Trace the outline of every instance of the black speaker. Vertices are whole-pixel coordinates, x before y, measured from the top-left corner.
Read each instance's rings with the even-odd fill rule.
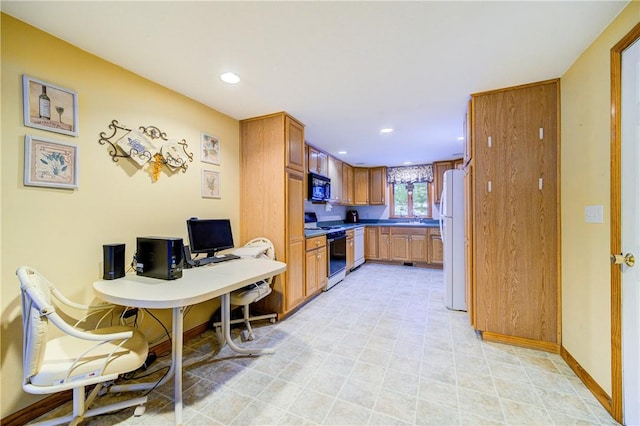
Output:
[[[125,244],[117,243],[112,244],[107,244],[103,245],[103,260],[104,258],[103,267],[104,271],[103,276],[103,280],[111,280],[124,277],[125,273]]]

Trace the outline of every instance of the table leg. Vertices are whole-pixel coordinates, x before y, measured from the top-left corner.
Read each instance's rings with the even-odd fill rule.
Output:
[[[174,379],[174,396],[175,400],[174,409],[174,425],[183,425],[182,372],[183,340],[183,317],[184,307],[173,308],[173,324],[172,339],[173,353],[172,362],[175,366]]]
[[[221,296],[221,326],[223,335],[226,342],[232,350],[241,354],[253,355],[274,354],[274,348],[265,348],[261,349],[255,348],[245,348],[237,346],[231,339],[230,326],[230,311],[229,294],[227,293]]]

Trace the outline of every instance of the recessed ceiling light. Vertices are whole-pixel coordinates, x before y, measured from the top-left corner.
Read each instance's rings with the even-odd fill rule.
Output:
[[[380,130],[380,133],[389,133],[393,132],[394,129],[392,128],[384,128]]]
[[[465,138],[462,136],[461,136],[456,139],[459,141],[463,141]]]
[[[221,74],[220,78],[225,82],[231,84],[237,84],[240,80],[239,76],[231,72],[227,72],[222,74]]]
[[[406,165],[410,165],[413,163],[410,161],[406,161],[402,164]]]
[[[338,151],[338,154],[343,155],[347,154],[347,151]]]

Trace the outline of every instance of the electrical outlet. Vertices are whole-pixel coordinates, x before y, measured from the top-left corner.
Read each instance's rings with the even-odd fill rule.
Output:
[[[585,212],[585,223],[604,223],[604,210],[602,205],[592,205],[590,206],[585,206],[584,210]]]

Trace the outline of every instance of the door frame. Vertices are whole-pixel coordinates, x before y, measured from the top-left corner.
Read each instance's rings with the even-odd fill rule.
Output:
[[[622,52],[640,37],[640,22],[622,38],[610,51],[611,73],[611,190],[611,235],[610,239],[611,253],[621,253],[621,247],[621,144],[621,68]],[[615,265],[611,266],[611,347],[612,389],[610,413],[621,424],[623,419],[622,348],[622,318],[621,269]]]

